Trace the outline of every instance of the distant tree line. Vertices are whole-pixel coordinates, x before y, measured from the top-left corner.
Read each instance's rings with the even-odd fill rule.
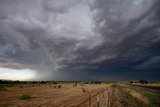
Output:
[[[20,80],[15,81],[5,80],[0,80],[0,84],[51,84],[49,83],[54,84],[58,84],[58,82],[54,81],[18,81]]]
[[[103,83],[104,84],[108,84],[113,82],[101,81],[22,81],[16,80],[18,81],[4,80],[0,80],[0,84],[55,84],[62,83],[66,84],[70,83],[79,84],[102,84]]]
[[[138,80],[131,80],[130,82],[131,84],[134,83],[146,84],[151,83],[159,83],[160,81],[149,81],[142,79]]]

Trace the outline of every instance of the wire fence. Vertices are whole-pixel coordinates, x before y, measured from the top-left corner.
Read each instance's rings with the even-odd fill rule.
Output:
[[[110,105],[111,101],[110,102],[111,97],[111,90],[108,86],[107,88],[98,89],[98,90],[99,91],[95,90],[91,92],[92,91],[88,91],[88,97],[87,97],[82,101],[78,104],[75,106],[80,107],[84,106],[83,107],[85,106],[86,107],[94,107],[92,106],[96,107],[100,107],[100,103],[102,98],[104,102],[105,100],[105,105],[108,107],[110,107],[111,103]],[[97,92],[94,92],[95,91]]]

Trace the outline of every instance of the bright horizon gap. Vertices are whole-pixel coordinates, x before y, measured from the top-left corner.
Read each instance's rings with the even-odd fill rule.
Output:
[[[15,70],[17,69],[6,68],[0,67],[0,79],[7,80],[16,80],[25,81],[34,79],[36,75],[36,71],[29,69],[25,69]]]

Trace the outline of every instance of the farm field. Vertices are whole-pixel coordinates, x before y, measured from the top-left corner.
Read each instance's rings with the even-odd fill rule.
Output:
[[[145,86],[147,85],[143,85],[143,87],[140,85],[127,84],[119,82],[115,82],[117,83],[102,83],[98,84],[72,83],[61,83],[55,84],[51,83],[43,84],[11,84],[9,85],[5,84],[1,84],[0,93],[0,107],[39,107],[37,106],[44,107],[96,107],[159,107],[160,105],[160,92],[159,88],[148,88],[148,86],[152,87],[153,86],[151,85]],[[153,87],[155,87],[156,86],[154,84]],[[158,84],[156,87],[159,87]]]

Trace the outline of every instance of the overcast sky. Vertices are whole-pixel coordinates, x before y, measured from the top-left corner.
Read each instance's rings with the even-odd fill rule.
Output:
[[[0,0],[0,79],[39,80],[97,80],[101,81],[106,80],[124,80],[139,79],[160,80],[160,0]]]

